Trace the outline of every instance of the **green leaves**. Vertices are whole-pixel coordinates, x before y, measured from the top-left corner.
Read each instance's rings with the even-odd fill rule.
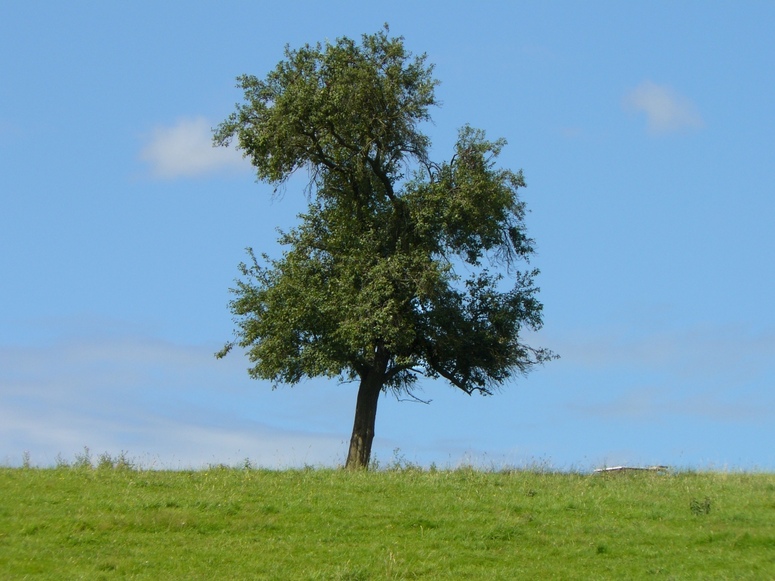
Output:
[[[388,38],[386,30],[364,38],[361,47],[348,38],[338,39],[335,44],[307,46],[297,50],[285,49],[286,58],[264,80],[248,75],[240,77],[238,86],[245,92],[245,102],[215,131],[215,144],[226,145],[236,136],[239,148],[252,159],[259,179],[274,183],[281,183],[300,167],[309,166],[324,184],[331,177],[350,183],[374,177],[386,191],[400,175],[401,165],[408,156],[424,161],[429,140],[416,129],[418,123],[429,119],[428,108],[436,104],[434,93],[436,82],[431,75],[432,67],[425,65],[425,55],[413,58],[405,49],[401,38]],[[339,188],[320,188],[325,194],[345,193]]]
[[[542,304],[536,299],[535,270],[521,272],[516,266],[534,252],[524,226],[525,207],[517,192],[525,185],[522,173],[500,168],[495,163],[506,141],[489,141],[482,130],[462,128],[450,162],[434,163],[428,159],[429,140],[419,129],[435,100],[432,67],[406,51],[401,38],[388,38],[386,30],[363,37],[360,45],[345,37],[332,44],[286,49],[285,58],[263,81],[248,75],[238,79],[246,100],[215,132],[215,142],[224,145],[236,138],[241,149],[252,159],[259,179],[278,185],[303,166],[311,170],[311,201],[298,226],[279,239],[286,249],[280,259],[251,257],[251,265],[244,266],[230,307],[237,320],[236,343],[246,349],[253,364],[250,374],[279,383],[296,383],[304,377],[325,376],[347,379],[378,375],[384,387],[409,390],[418,373],[443,378],[466,392],[490,393],[492,387],[554,356],[550,352],[531,348],[519,341],[522,328],[540,329]],[[489,272],[487,266],[505,265],[510,281]],[[470,275],[463,281],[454,271],[461,261]]]
[[[525,234],[524,220],[525,208],[518,196],[518,188],[526,186],[521,171],[516,173],[496,167],[495,162],[506,141],[502,140],[494,142],[486,140],[484,132],[467,126],[461,129],[452,160],[436,166],[428,181],[421,177],[411,184],[407,199],[411,204],[414,218],[427,236],[434,237],[439,254],[453,254],[459,256],[472,265],[478,266],[482,257],[488,252],[493,251],[493,257],[510,264],[521,258],[527,259],[533,251],[532,242]]]

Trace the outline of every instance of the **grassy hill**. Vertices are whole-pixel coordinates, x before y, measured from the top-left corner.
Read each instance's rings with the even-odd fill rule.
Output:
[[[0,468],[0,579],[297,579],[324,580],[419,579],[775,579],[775,474],[682,472],[673,474],[639,473],[586,474],[534,471],[422,470],[401,465],[387,470],[355,473],[323,469],[275,471],[218,467],[194,471],[152,471],[135,469],[122,462],[103,461],[95,468],[86,463],[48,469]]]

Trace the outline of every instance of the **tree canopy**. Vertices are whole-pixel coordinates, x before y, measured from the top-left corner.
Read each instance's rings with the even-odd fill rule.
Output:
[[[368,465],[379,393],[388,389],[410,393],[418,377],[443,378],[463,392],[489,394],[508,379],[554,357],[550,351],[528,346],[520,338],[522,329],[540,329],[542,308],[534,281],[537,270],[525,268],[534,249],[524,225],[525,207],[517,192],[525,185],[522,173],[500,168],[496,162],[506,141],[489,141],[483,131],[463,126],[449,161],[435,162],[429,158],[430,141],[419,126],[430,119],[429,109],[437,105],[432,65],[407,51],[402,38],[390,38],[387,27],[374,35],[364,35],[359,44],[349,38],[285,51],[285,58],[262,80],[249,74],[238,78],[245,99],[215,131],[214,143],[227,146],[233,139],[254,166],[258,179],[278,187],[299,170],[309,171],[308,210],[299,216],[299,224],[279,238],[285,249],[280,258],[252,254],[242,269],[230,307],[236,319],[235,339],[218,354],[223,357],[235,344],[245,349],[251,362],[250,375],[279,384],[293,384],[306,377],[322,376],[360,382],[356,414],[347,467]]]

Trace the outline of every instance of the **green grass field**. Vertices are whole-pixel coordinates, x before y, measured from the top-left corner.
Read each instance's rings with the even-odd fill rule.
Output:
[[[416,579],[775,579],[775,474],[709,472],[585,474],[539,471],[422,470],[405,466],[367,472],[318,469],[276,471],[217,467],[194,471],[149,471],[102,462],[101,466],[76,465],[53,468],[0,468],[0,579],[298,579],[321,580]]]

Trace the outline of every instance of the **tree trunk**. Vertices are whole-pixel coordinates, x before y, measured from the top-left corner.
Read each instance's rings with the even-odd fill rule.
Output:
[[[372,370],[362,376],[358,393],[355,414],[354,424],[345,469],[368,469],[374,435],[378,400],[383,386],[382,374]]]

